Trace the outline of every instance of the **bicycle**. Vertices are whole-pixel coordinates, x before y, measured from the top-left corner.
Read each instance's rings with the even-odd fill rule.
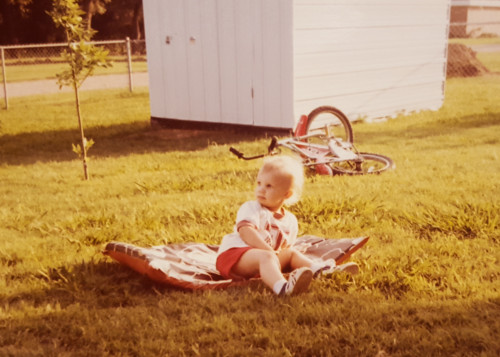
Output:
[[[322,175],[352,175],[377,174],[395,168],[395,164],[392,159],[383,155],[358,151],[353,142],[354,138],[352,127],[347,117],[337,108],[329,106],[322,106],[315,109],[308,115],[302,115],[296,129],[291,137],[279,140],[273,136],[266,154],[248,157],[234,148],[230,148],[231,153],[244,160],[252,160],[281,153],[281,147],[288,149],[301,157],[303,165]]]

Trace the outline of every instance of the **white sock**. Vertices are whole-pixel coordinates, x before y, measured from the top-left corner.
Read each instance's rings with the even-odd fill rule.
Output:
[[[283,280],[279,280],[275,283],[273,287],[273,291],[278,295],[281,291],[283,287],[287,282],[284,278]]]

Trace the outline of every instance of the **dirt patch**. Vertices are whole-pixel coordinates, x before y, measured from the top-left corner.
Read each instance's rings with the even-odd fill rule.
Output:
[[[476,52],[467,46],[462,44],[449,44],[448,49],[447,72],[447,77],[471,77],[478,76],[489,73],[488,69],[476,58]]]

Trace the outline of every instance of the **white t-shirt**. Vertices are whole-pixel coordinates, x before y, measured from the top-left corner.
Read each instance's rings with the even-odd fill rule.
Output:
[[[250,246],[242,240],[238,232],[239,228],[246,226],[251,226],[255,228],[263,239],[267,243],[275,250],[279,250],[283,244],[289,245],[293,245],[298,235],[298,223],[296,217],[291,213],[284,209],[282,214],[273,212],[264,207],[257,201],[248,201],[243,204],[238,211],[233,233],[227,235],[223,237],[218,253],[220,254],[228,249],[240,247],[246,247]]]

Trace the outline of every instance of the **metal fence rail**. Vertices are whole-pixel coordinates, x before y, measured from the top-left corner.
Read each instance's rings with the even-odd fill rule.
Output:
[[[17,96],[59,92],[59,88],[56,82],[56,74],[68,67],[61,55],[62,50],[66,47],[67,43],[53,43],[15,46],[0,46],[2,69],[3,96],[6,108],[8,108],[8,98]],[[447,77],[465,77],[500,74],[500,22],[494,22],[474,23],[470,22],[454,22],[449,24],[449,41],[448,50]],[[81,89],[102,89],[122,87],[128,87],[131,92],[134,86],[134,82],[140,82],[140,86],[147,85],[148,79],[145,40],[132,40],[128,39],[120,40],[91,42],[96,45],[105,47],[114,63],[113,67],[108,69],[98,69],[93,77],[88,78]],[[85,88],[88,81],[89,86]]]
[[[5,107],[8,108],[9,97],[37,94],[36,87],[43,88],[48,92],[57,91],[56,74],[65,70],[68,66],[61,55],[63,50],[68,47],[67,43],[49,43],[45,44],[15,45],[0,46],[0,54],[2,66],[2,79]],[[95,78],[107,75],[120,76],[126,79],[126,84],[131,92],[134,86],[134,73],[147,73],[145,41],[126,39],[122,40],[102,41],[93,41],[92,44],[106,48],[109,57],[113,62],[113,67],[106,69],[97,69]],[[106,76],[107,80],[100,78],[101,82],[109,81],[110,77]],[[20,88],[28,88],[32,85],[32,90],[24,90]],[[123,81],[118,81],[118,85],[123,85]]]

